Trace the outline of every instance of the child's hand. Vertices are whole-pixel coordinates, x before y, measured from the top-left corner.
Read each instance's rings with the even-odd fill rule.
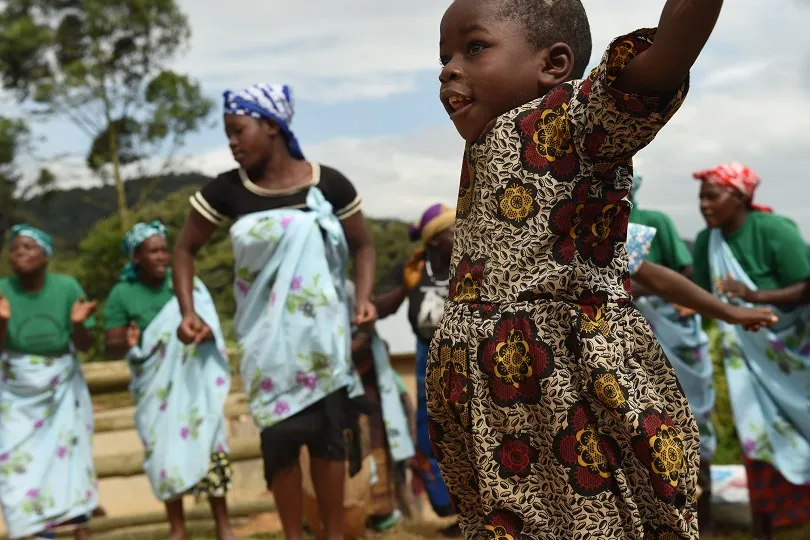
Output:
[[[755,332],[763,328],[767,328],[775,323],[779,320],[774,314],[770,308],[746,308],[730,306],[728,323],[741,325],[745,330]]]
[[[403,272],[403,282],[407,291],[410,291],[419,285],[421,281],[425,265],[425,252],[424,248],[418,248],[406,263]]]
[[[131,349],[137,346],[139,342],[140,338],[140,332],[138,326],[133,320],[127,328],[126,338],[128,347]]]

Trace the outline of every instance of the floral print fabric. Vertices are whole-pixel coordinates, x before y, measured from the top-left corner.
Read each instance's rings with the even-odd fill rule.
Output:
[[[195,311],[213,331],[214,340],[197,345],[184,345],[175,334],[182,318],[177,300],[173,296],[143,332],[140,346],[129,351],[127,359],[132,375],[130,389],[136,401],[135,420],[137,429],[145,448],[144,470],[158,499],[162,501],[170,501],[190,492],[223,496],[230,486],[231,470],[227,463],[228,444],[225,426],[224,407],[231,383],[231,372],[224,340],[213,301],[206,287],[199,279],[195,279],[193,292]]]
[[[626,247],[628,258],[628,273],[631,277],[635,275],[648,254],[656,233],[655,228],[633,223],[629,223]]]
[[[249,214],[239,219],[230,229],[236,267],[234,291],[237,309],[234,321],[242,354],[240,369],[248,395],[249,405],[255,424],[262,430],[292,416],[341,388],[348,387],[350,398],[362,393],[362,384],[351,364],[349,304],[345,288],[348,249],[342,228],[329,203],[317,188],[311,187],[307,197],[308,210],[280,209]]]
[[[752,333],[718,320],[724,357],[724,363],[735,425],[745,456],[750,460],[769,463],[789,482],[798,486],[810,484],[810,383],[810,306],[805,305],[786,312],[770,306],[780,319],[774,326]],[[719,229],[713,229],[709,238],[709,256],[714,294],[727,301],[718,288],[719,281],[729,276],[753,290],[757,288],[735,257]]]
[[[93,464],[92,445],[94,423],[89,391],[77,358],[72,354],[56,357],[48,357],[2,352],[0,356],[2,371],[0,378],[0,502],[10,538],[23,538],[52,529],[75,518],[90,515],[98,505],[98,487]]]
[[[431,348],[426,385],[434,450],[467,538],[510,539],[586,539],[598,530],[600,538],[631,539],[652,538],[697,539],[695,506],[699,448],[697,427],[674,374],[649,325],[630,302],[626,251],[633,155],[651,141],[678,108],[686,92],[686,85],[669,100],[619,94],[610,85],[624,66],[651,43],[654,32],[646,29],[615,40],[589,79],[559,85],[541,98],[494,119],[477,142],[467,146],[462,167],[449,302]]]

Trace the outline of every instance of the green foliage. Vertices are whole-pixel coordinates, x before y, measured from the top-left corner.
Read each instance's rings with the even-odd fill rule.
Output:
[[[28,214],[37,216],[38,224],[45,230],[58,236],[62,243],[59,251],[66,250],[76,252],[80,242],[97,222],[109,218],[116,203],[116,191],[111,185],[86,189],[78,188],[50,193],[51,197],[37,196],[22,202],[22,209]],[[138,203],[145,205],[165,199],[178,190],[198,188],[212,179],[206,176],[192,173],[128,180],[125,185],[128,206],[138,208]],[[120,236],[120,229],[115,232]]]
[[[716,324],[712,323],[707,331],[710,342],[710,352],[714,369],[714,378],[716,393],[716,401],[712,419],[717,434],[718,446],[713,462],[717,464],[737,464],[742,462],[741,450],[736,431],[732,414],[720,343],[720,334]]]
[[[173,0],[6,0],[0,12],[0,82],[22,102],[34,101],[44,115],[63,114],[85,132],[92,142],[87,155],[87,163],[104,178],[111,175],[116,185],[120,219],[126,221],[126,199],[121,166],[140,161],[147,156],[160,156],[163,148],[168,161],[190,132],[196,131],[211,111],[213,103],[203,95],[199,85],[186,76],[166,69],[190,38],[189,22]]]
[[[396,265],[402,262],[410,256],[417,246],[409,240],[407,223],[396,220],[379,220],[369,219],[368,225],[376,250],[376,277],[375,290],[379,289],[388,278]]]
[[[102,299],[106,297],[112,288],[118,281],[120,269],[128,262],[121,248],[122,237],[117,215],[97,222],[79,245],[78,269],[77,278],[83,285],[91,298]],[[207,246],[202,249],[198,258],[197,273],[209,287],[213,294],[225,292],[232,282],[232,258],[226,229],[218,229]],[[186,189],[173,194],[158,203],[147,205],[132,216],[135,222],[159,219],[167,226],[169,233],[169,240],[172,245],[189,210],[188,197],[194,190]],[[226,301],[217,303],[223,315],[232,313],[231,305]]]
[[[30,147],[30,133],[27,125],[21,120],[0,116],[0,227],[22,221],[31,219],[24,211],[22,198],[30,191],[20,184],[21,177],[16,165],[16,160],[20,153]],[[54,176],[46,169],[42,169],[38,178],[29,188],[38,188],[44,197],[48,195],[54,183]]]
[[[0,208],[4,215],[4,220],[15,220],[13,215],[18,211],[17,186],[19,176],[15,166],[15,159],[28,134],[28,130],[23,121],[0,117]]]

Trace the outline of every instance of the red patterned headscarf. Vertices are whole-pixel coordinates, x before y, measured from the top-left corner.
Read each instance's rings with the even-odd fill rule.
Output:
[[[772,209],[767,206],[754,203],[753,200],[755,192],[761,181],[759,176],[750,168],[734,161],[731,163],[720,165],[713,169],[696,172],[692,176],[697,180],[715,185],[732,188],[744,194],[750,201],[750,208],[755,211],[771,213]]]

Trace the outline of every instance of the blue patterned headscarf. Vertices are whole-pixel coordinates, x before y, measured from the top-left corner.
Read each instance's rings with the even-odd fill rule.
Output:
[[[53,253],[53,241],[51,236],[39,229],[24,224],[20,224],[14,226],[11,230],[10,238],[13,242],[14,237],[23,236],[33,239],[39,246],[47,257],[51,257]]]
[[[130,260],[132,260],[136,250],[142,243],[153,236],[161,236],[165,238],[167,229],[159,220],[155,220],[150,223],[137,223],[125,236],[122,242],[122,251]],[[138,280],[137,268],[135,264],[131,261],[120,271],[120,281],[134,282]]]
[[[259,83],[237,93],[229,91],[224,92],[224,106],[225,114],[246,115],[258,119],[268,119],[276,122],[286,138],[288,149],[291,156],[300,160],[304,159],[300,146],[290,127],[294,113],[294,102],[292,89],[289,85]]]

